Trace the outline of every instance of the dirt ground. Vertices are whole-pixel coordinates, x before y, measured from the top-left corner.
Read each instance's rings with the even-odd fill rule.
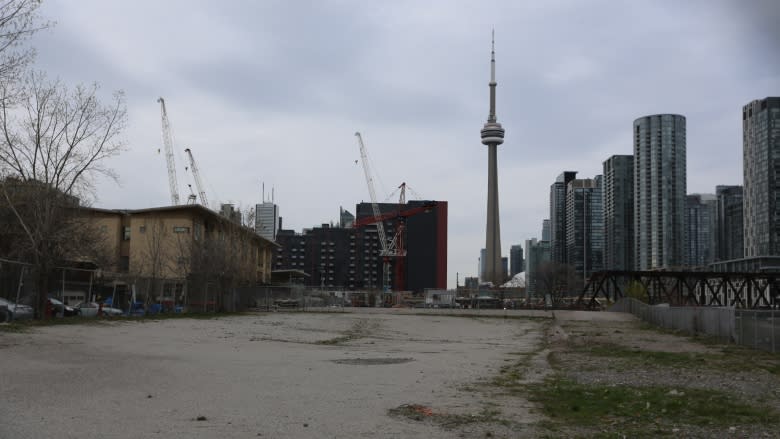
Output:
[[[602,312],[531,312],[494,310],[468,311],[352,309],[348,312],[272,313],[213,318],[106,322],[98,324],[46,326],[19,333],[0,330],[0,438],[125,438],[148,437],[181,438],[309,438],[594,437],[776,437],[777,425],[729,424],[708,421],[693,423],[662,413],[665,402],[652,400],[654,414],[623,415],[588,396],[607,388],[661,389],[662,399],[688,398],[695,389],[717,390],[736,400],[757,402],[768,410],[780,410],[780,357],[712,343],[648,328],[629,314]],[[581,418],[550,413],[549,397],[568,384],[584,390],[584,399],[571,403]]]
[[[534,351],[543,337],[541,320],[404,315],[390,311],[383,313],[276,313],[205,319],[186,319],[40,327],[25,333],[0,332],[0,438],[117,438],[158,437],[173,438],[324,437],[451,438],[454,430],[390,415],[389,410],[406,405],[422,405],[466,419],[484,412],[484,403],[476,393],[462,390],[461,386],[492,377],[510,354]],[[458,431],[468,432],[475,422],[465,422]]]

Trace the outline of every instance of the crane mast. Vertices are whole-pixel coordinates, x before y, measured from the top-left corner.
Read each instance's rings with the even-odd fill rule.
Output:
[[[201,203],[204,207],[209,208],[209,204],[206,195],[204,187],[201,180],[199,171],[191,151],[188,147],[184,152],[187,153],[192,171],[193,176],[195,180],[197,190],[201,200]]]
[[[379,219],[381,216],[377,202],[374,187],[373,180],[370,173],[366,149],[360,132],[356,132],[355,135],[358,140],[360,151],[361,159],[370,196],[374,218]],[[383,286],[383,292],[389,289],[388,281],[389,271],[389,259],[392,255],[387,242],[383,222],[380,220],[376,222],[381,248],[380,253],[383,259],[383,274],[382,278]]]
[[[173,205],[180,205],[179,197],[173,150],[173,142],[170,125],[166,110],[164,98],[159,97],[157,101],[161,104],[162,130],[162,135],[165,151],[167,166],[169,184],[171,195],[171,200]]]

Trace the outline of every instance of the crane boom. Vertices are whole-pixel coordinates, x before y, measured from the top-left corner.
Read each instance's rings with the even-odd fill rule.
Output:
[[[201,180],[199,171],[191,151],[188,147],[185,151],[188,155],[189,160],[192,171],[195,181],[198,193],[201,199],[201,203],[204,207],[209,208],[209,204],[206,196],[205,189],[203,185]]]
[[[169,122],[166,110],[164,98],[159,97],[157,101],[161,104],[162,130],[162,135],[165,151],[167,166],[169,184],[171,195],[171,200],[173,205],[180,205],[179,199],[178,184],[176,174],[173,150],[173,141]]]
[[[371,200],[373,213],[375,218],[380,218],[381,216],[377,201],[372,178],[370,173],[366,149],[360,132],[356,132],[355,135],[358,140],[363,168]],[[388,290],[389,260],[391,253],[389,249],[385,234],[383,222],[381,220],[376,222],[376,226],[381,247],[380,254],[383,259],[383,277],[382,281],[383,290]]]

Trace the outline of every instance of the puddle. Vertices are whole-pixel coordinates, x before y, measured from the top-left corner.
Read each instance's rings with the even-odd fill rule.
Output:
[[[377,365],[400,364],[407,363],[415,360],[412,358],[355,358],[351,359],[346,359],[330,360],[338,364],[359,365]]]

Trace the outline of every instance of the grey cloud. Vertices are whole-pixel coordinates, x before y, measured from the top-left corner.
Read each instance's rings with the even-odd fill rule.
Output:
[[[579,1],[473,3],[469,2],[246,1],[216,2],[138,2],[129,7],[101,2],[44,3],[44,13],[61,23],[50,34],[37,37],[39,66],[72,81],[101,81],[107,89],[124,88],[132,105],[127,139],[134,150],[117,163],[125,186],[100,188],[101,203],[110,207],[167,203],[164,162],[153,154],[159,142],[157,95],[170,96],[174,128],[182,141],[195,148],[217,196],[247,204],[257,201],[260,179],[276,186],[285,222],[296,229],[334,218],[340,204],[349,207],[368,197],[359,169],[353,165],[358,153],[351,133],[365,129],[369,149],[389,187],[399,178],[422,184],[421,193],[450,201],[450,285],[454,285],[454,273],[474,274],[479,247],[483,247],[486,156],[478,134],[487,114],[490,28],[497,30],[498,118],[508,132],[500,150],[499,177],[501,185],[503,248],[539,234],[551,182],[564,169],[580,170],[585,177],[597,173],[609,154],[631,153],[631,124],[635,118],[651,113],[674,112],[688,116],[688,191],[711,192],[717,183],[740,183],[741,131],[739,108],[748,101],[780,92],[778,5],[777,1],[661,1],[647,2]],[[209,127],[210,114],[217,123]]]

